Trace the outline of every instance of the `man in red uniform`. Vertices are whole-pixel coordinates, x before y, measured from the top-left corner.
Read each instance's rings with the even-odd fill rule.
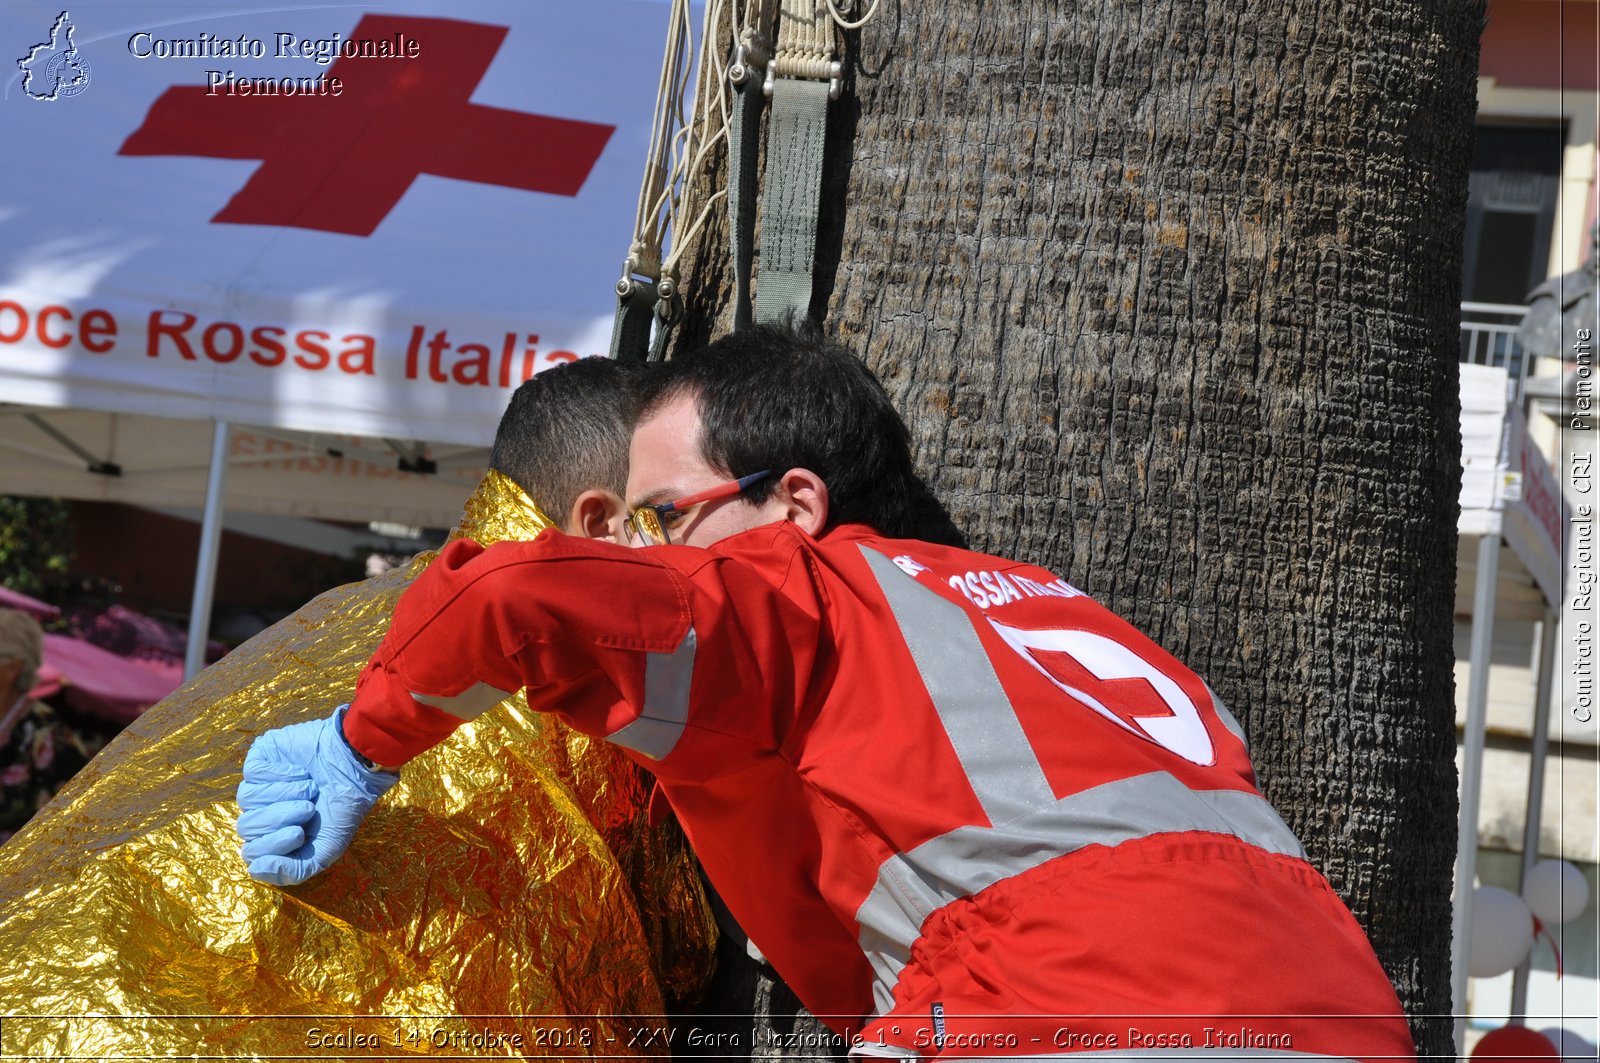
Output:
[[[631,443],[628,493],[635,535],[661,545],[634,551],[549,533],[528,544],[453,544],[406,595],[343,723],[343,736],[370,763],[400,764],[515,688],[580,729],[620,744],[655,773],[713,882],[750,937],[809,1008],[849,1037],[858,1056],[973,1058],[1084,1052],[1409,1058],[1414,1051],[1397,1001],[1361,930],[1257,789],[1240,729],[1199,676],[1055,575],[1025,564],[902,536],[928,501],[910,461],[905,428],[876,381],[849,352],[786,330],[742,331],[663,369],[653,380]]]

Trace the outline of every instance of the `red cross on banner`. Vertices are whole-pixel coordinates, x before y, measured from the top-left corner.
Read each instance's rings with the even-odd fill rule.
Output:
[[[475,104],[468,101],[503,42],[507,28],[445,19],[365,15],[347,39],[395,40],[398,33],[421,43],[416,58],[340,57],[326,72],[343,83],[341,95],[242,95],[195,86],[171,87],[155,101],[141,126],[120,147],[121,155],[176,155],[261,160],[261,166],[212,221],[294,227],[363,236],[370,235],[420,174],[574,197],[582,187],[615,127]]]

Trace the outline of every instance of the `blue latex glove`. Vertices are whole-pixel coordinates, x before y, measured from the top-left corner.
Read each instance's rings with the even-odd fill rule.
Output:
[[[374,770],[361,762],[340,731],[344,705],[328,719],[277,728],[256,738],[247,754],[237,798],[241,811],[236,830],[245,843],[241,851],[253,879],[276,885],[295,885],[327,869],[344,853],[371,807],[400,778],[394,773]]]

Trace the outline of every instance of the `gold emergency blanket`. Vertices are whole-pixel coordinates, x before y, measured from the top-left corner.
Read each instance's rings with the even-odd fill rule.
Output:
[[[164,1056],[346,1058],[658,1054],[664,1003],[692,994],[710,968],[715,933],[699,881],[676,824],[646,825],[647,778],[610,747],[529,709],[520,694],[404,768],[401,781],[372,811],[349,853],[327,872],[298,887],[278,888],[249,880],[233,828],[240,768],[251,739],[270,728],[326,716],[353,693],[356,677],[382,637],[397,596],[431,558],[425,555],[383,576],[328,592],[230,654],[143,715],[86,767],[24,830],[0,848],[0,1054],[8,1058]],[[468,505],[458,532],[482,542],[530,538],[549,523],[513,482],[491,471]]]

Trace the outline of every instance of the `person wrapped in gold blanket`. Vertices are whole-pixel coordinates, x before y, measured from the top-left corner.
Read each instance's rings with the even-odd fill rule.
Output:
[[[214,664],[129,726],[0,852],[0,1056],[311,1056],[641,1055],[658,1049],[663,1011],[693,994],[709,971],[715,933],[697,872],[675,823],[648,823],[649,780],[612,749],[513,698],[407,767],[341,863],[306,885],[284,889],[251,881],[233,835],[240,764],[255,735],[323,715],[353,692],[358,674],[381,640],[397,596],[432,558],[423,555],[384,575],[327,592]],[[587,359],[543,372],[518,389],[499,428],[489,471],[453,533],[483,542],[530,538],[552,523],[532,498],[543,500],[572,533],[599,536],[619,527],[628,435],[621,408],[625,369],[604,359]]]

